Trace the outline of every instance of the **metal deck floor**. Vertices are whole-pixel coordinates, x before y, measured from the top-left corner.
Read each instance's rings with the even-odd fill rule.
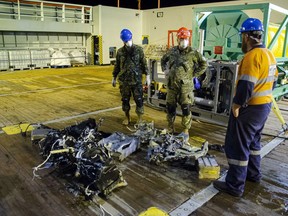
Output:
[[[19,134],[15,135],[0,133],[0,216],[18,215],[110,215],[135,216],[150,207],[154,206],[168,212],[176,208],[196,193],[208,187],[212,181],[208,179],[199,179],[197,172],[189,167],[173,165],[165,165],[157,166],[149,163],[146,159],[146,150],[145,146],[118,164],[128,185],[124,187],[116,189],[107,200],[99,199],[92,201],[87,201],[68,192],[65,186],[66,182],[60,178],[51,170],[40,171],[41,179],[32,180],[33,176],[32,168],[43,162],[37,147],[32,145],[29,136],[24,137]],[[47,69],[26,71],[0,72],[0,123],[1,127],[17,124],[21,122],[36,123],[42,123],[55,128],[63,128],[91,117],[96,119],[105,118],[100,130],[111,133],[117,131],[129,134],[129,130],[121,125],[123,115],[121,108],[119,89],[111,87],[111,80],[112,66],[106,66],[100,67],[94,66],[73,68]],[[225,194],[219,193],[190,215],[277,215],[288,215],[288,152],[286,139],[262,159],[263,181],[259,184],[247,183],[243,198],[235,198]],[[208,140],[209,144],[223,144],[226,128],[208,123],[194,121],[189,136],[199,136]],[[262,142],[264,146],[273,139],[281,128],[281,124],[272,111],[265,127]],[[154,121],[156,128],[165,128],[166,124],[165,113],[145,106],[144,120]],[[209,154],[214,155],[223,172],[228,168],[224,153],[210,150]],[[288,121],[288,100],[284,99],[278,103],[285,120]],[[176,130],[181,131],[180,118],[176,117]],[[136,122],[136,115],[132,107],[132,117]]]

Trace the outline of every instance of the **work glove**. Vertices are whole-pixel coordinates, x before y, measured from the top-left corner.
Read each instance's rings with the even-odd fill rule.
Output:
[[[146,75],[146,85],[149,86],[151,84],[150,75]]]
[[[115,87],[116,87],[116,78],[114,76],[112,79],[112,86]]]
[[[193,79],[194,87],[196,90],[200,89],[201,88],[201,84],[197,77],[194,77]]]

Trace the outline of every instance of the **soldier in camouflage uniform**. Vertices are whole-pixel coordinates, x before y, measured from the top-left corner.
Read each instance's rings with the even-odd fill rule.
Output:
[[[177,38],[178,46],[173,47],[162,57],[161,62],[161,67],[164,72],[167,79],[167,94],[166,99],[167,117],[169,132],[174,133],[174,123],[176,115],[176,111],[177,103],[181,104],[182,114],[182,124],[184,128],[182,135],[183,135],[185,140],[189,140],[189,130],[191,126],[192,121],[190,108],[194,101],[194,97],[193,92],[194,88],[193,79],[199,76],[204,73],[207,67],[207,63],[203,56],[196,50],[193,49],[189,46],[190,32],[187,28],[181,27],[177,32]]]
[[[132,35],[131,31],[127,29],[123,29],[120,34],[120,37],[125,45],[117,51],[116,57],[116,61],[113,72],[112,86],[116,88],[116,78],[118,77],[119,86],[122,99],[122,109],[124,112],[126,117],[123,122],[124,126],[130,124],[131,120],[129,110],[130,112],[130,98],[132,95],[136,104],[136,111],[138,118],[138,123],[142,121],[142,115],[144,114],[143,97],[142,74],[146,74],[146,81],[148,86],[150,83],[150,77],[148,73],[148,69],[147,64],[142,47],[141,47],[132,43]]]

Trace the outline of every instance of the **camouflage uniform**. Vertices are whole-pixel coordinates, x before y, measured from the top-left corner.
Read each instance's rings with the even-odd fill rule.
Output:
[[[161,59],[161,66],[163,71],[169,70],[167,77],[167,94],[166,99],[167,113],[167,117],[168,125],[171,129],[175,120],[177,103],[181,104],[182,114],[182,124],[185,129],[190,129],[192,121],[190,107],[194,102],[194,97],[193,92],[194,88],[193,77],[198,77],[203,74],[207,67],[207,63],[202,55],[197,51],[188,46],[185,50],[180,50],[177,45],[168,51]]]
[[[131,47],[124,46],[120,48],[117,52],[116,57],[116,63],[113,72],[113,77],[118,77],[119,86],[122,99],[122,110],[127,114],[130,110],[130,97],[133,95],[134,100],[136,104],[136,113],[141,116],[144,112],[143,99],[142,74],[148,74],[148,69],[147,64],[142,47],[133,44]]]

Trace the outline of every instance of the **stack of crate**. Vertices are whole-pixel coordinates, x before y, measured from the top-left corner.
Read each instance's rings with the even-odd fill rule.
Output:
[[[50,54],[48,50],[31,50],[31,65],[32,69],[39,68],[46,68],[50,66],[51,59]]]
[[[9,53],[10,64],[10,68],[13,70],[18,69],[22,70],[26,69],[30,69],[31,63],[30,55],[30,51],[28,50],[10,50]]]
[[[1,72],[3,70],[8,70],[9,68],[9,58],[8,51],[2,50],[4,51],[0,51],[0,68]]]

